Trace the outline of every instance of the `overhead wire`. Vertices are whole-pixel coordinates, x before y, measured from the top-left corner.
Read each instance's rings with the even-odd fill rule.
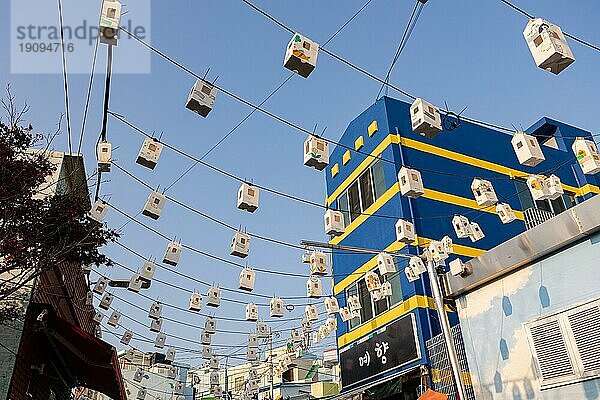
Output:
[[[68,80],[67,65],[65,51],[64,31],[63,16],[62,0],[58,0],[58,9],[60,29],[61,48],[62,62],[63,86],[65,107],[66,111],[66,116],[68,139],[68,143],[69,153],[72,154],[71,131],[71,121],[70,114],[69,95]]]

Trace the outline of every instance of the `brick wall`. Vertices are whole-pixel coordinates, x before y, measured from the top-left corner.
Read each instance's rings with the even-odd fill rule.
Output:
[[[70,389],[66,388],[59,373],[53,364],[49,356],[53,350],[47,348],[47,342],[37,333],[32,330],[33,322],[37,317],[35,309],[31,305],[26,312],[25,323],[19,346],[18,354],[11,380],[7,400],[48,400],[52,390],[57,400],[70,398]],[[41,275],[36,282],[32,297],[31,304],[50,304],[59,317],[68,321],[93,335],[96,323],[93,321],[94,307],[85,305],[86,294],[89,290],[86,277],[81,270],[80,266],[75,264],[63,263]],[[38,366],[44,363],[44,369],[40,374],[31,366]],[[27,395],[28,388],[35,390],[32,397]]]

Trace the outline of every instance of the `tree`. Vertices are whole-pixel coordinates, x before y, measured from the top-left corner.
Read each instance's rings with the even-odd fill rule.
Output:
[[[6,99],[1,102],[6,114],[6,121],[0,120],[0,324],[20,317],[23,311],[24,289],[32,285],[35,278],[49,269],[66,262],[86,266],[112,265],[110,261],[104,254],[99,252],[99,248],[117,238],[118,233],[87,217],[89,204],[87,187],[68,193],[57,193],[51,196],[35,196],[55,182],[47,181],[56,168],[50,160],[48,150],[53,140],[60,131],[60,120],[56,132],[50,135],[35,133],[31,125],[24,126],[23,119],[29,109],[26,104],[19,110],[15,105],[15,98],[8,87]]]

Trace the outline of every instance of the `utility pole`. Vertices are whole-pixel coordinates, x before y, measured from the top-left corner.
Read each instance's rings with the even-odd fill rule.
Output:
[[[226,400],[230,399],[229,398],[228,383],[228,355],[226,355],[225,358],[225,383],[224,381],[225,396]]]
[[[269,327],[269,339],[270,357],[269,355],[270,361],[270,378],[269,376],[270,382],[270,400],[274,400],[274,390],[273,383],[274,379],[273,362],[273,334],[272,329],[273,328]]]
[[[453,339],[449,321],[445,309],[444,301],[439,282],[439,277],[436,271],[434,263],[431,259],[427,258],[423,260],[426,263],[427,271],[429,277],[432,295],[434,300],[440,324],[442,328],[442,334],[448,351],[448,355],[455,382],[456,387],[460,400],[467,400],[466,391],[462,377],[460,366]],[[352,251],[362,253],[371,253],[377,254],[377,251],[339,245],[309,241],[301,241],[300,244],[304,246],[316,247],[341,250]],[[403,253],[395,253],[391,256],[411,259],[413,256]]]

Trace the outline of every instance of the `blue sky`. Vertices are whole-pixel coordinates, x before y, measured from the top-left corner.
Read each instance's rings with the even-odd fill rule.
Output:
[[[496,0],[429,0],[390,80],[411,93],[442,106],[445,100],[454,111],[467,106],[466,115],[507,126],[527,127],[545,115],[597,133],[598,68],[600,53],[569,41],[577,61],[558,77],[536,68],[522,35],[527,19]],[[210,67],[209,79],[219,75],[217,84],[257,104],[290,74],[281,64],[290,34],[239,1],[156,1],[152,2],[150,31],[152,44],[201,75]],[[114,74],[110,108],[146,131],[163,132],[162,140],[199,157],[251,110],[220,92],[210,117],[203,119],[183,107],[194,79],[153,54],[150,74]],[[205,160],[249,180],[322,203],[325,191],[323,174],[302,165],[302,134],[257,112]],[[381,85],[320,52],[317,68],[307,80],[295,75],[264,107],[308,129],[327,127],[326,136],[337,140],[349,122],[373,102]],[[324,240],[322,209],[261,193],[261,207],[252,215],[236,209],[235,199],[239,184],[198,165],[167,194],[233,225],[295,244],[301,239]],[[377,75],[384,77],[414,3],[409,1],[375,0],[328,45],[328,49]],[[365,0],[311,1],[256,1],[257,5],[314,41],[323,42],[363,4]],[[64,109],[61,74],[11,74],[9,56],[0,59],[0,88],[10,83],[14,93],[32,107],[27,119],[39,130],[50,132]],[[169,202],[158,222],[139,216],[140,220],[170,236],[178,236],[185,243],[237,262],[227,253],[232,232]],[[154,172],[134,164],[143,137],[111,118],[107,129],[117,163],[153,186],[167,187],[191,162],[165,148]],[[575,8],[560,0],[531,0],[516,3],[531,12],[561,26],[563,30],[597,44],[600,40],[596,17],[600,12],[600,3],[590,0],[581,0]],[[300,263],[301,251],[253,239],[248,265],[277,270],[308,274],[307,266]],[[114,167],[100,193],[132,216],[141,210],[149,192]],[[106,47],[101,45],[83,146],[88,174],[94,171],[96,138],[100,130]],[[185,251],[176,271],[228,287],[237,287],[239,269]],[[124,228],[122,242],[145,255],[161,258],[167,242],[132,222]],[[305,293],[305,279],[257,274],[255,293],[298,297]],[[79,133],[89,74],[70,74],[69,84],[74,139]],[[189,294],[155,282],[145,295],[187,308]],[[74,9],[65,1],[65,23],[97,19],[98,2]],[[123,40],[114,53],[116,69],[137,65],[131,49],[140,45]],[[200,330],[165,320],[165,333],[197,341]],[[136,270],[143,261],[114,245],[104,250],[120,262]],[[203,286],[159,269],[155,277],[185,288],[207,291]],[[244,319],[244,305],[227,303],[215,310],[215,315]],[[163,315],[201,327],[205,318],[166,308]],[[116,299],[114,307],[148,326],[146,314]],[[245,344],[245,335],[220,333],[212,340],[219,344]],[[147,2],[128,2],[126,19],[147,14]],[[218,329],[248,331],[253,327],[251,323],[219,321]],[[151,301],[121,290],[116,295],[147,309]],[[15,32],[5,23],[0,46],[8,50]],[[153,339],[148,329],[129,320],[122,320],[124,326]],[[178,359],[195,365],[203,363],[196,354],[180,352]],[[112,210],[107,218],[109,226],[120,227],[126,220]],[[102,270],[111,277],[126,277],[130,273],[117,267]],[[65,129],[53,146],[58,150],[68,149]],[[60,69],[60,53],[52,53],[44,60]],[[55,6],[45,16],[49,25],[58,23]],[[169,338],[168,343],[197,349],[201,346]],[[249,296],[223,293],[230,298],[248,302]],[[285,318],[300,316],[304,307],[298,307]],[[283,330],[299,322],[272,324]],[[121,348],[114,336],[106,333],[104,338]],[[133,341],[134,346],[151,350],[151,345]],[[268,320],[268,309],[263,307],[260,314]],[[91,51],[84,59],[89,70]],[[332,338],[323,347],[334,346]]]

